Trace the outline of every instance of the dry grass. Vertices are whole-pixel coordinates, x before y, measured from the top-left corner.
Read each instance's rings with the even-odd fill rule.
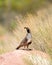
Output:
[[[50,51],[52,51],[51,47],[52,49],[52,14],[51,10],[52,12],[51,5],[50,7],[43,9],[42,10],[37,12],[37,16],[30,14],[27,13],[27,16],[21,19],[20,20],[18,16],[17,19],[19,25],[18,26],[18,30],[16,34],[16,35],[19,39],[20,41],[22,39],[25,34],[24,29],[23,30],[24,26],[25,26],[29,27],[31,30],[33,43],[31,47],[35,48],[36,49],[41,50],[45,52]],[[22,32],[22,33],[21,34],[21,32]],[[17,34],[18,34],[18,35],[17,36]],[[48,49],[49,49],[49,50],[48,51]]]

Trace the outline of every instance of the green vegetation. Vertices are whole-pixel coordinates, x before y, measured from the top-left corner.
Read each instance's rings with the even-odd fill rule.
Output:
[[[17,23],[14,21],[13,20],[10,24],[8,30],[9,28],[9,32],[10,31],[16,30],[14,29],[17,27]]]
[[[3,36],[6,32],[6,31],[0,24],[0,36]]]
[[[5,1],[1,0],[0,1],[0,8],[3,8],[7,10],[7,9],[12,10],[17,10],[19,13],[19,11],[21,12],[24,11],[22,12],[27,11],[29,10],[30,12],[30,10],[36,8],[40,8],[38,7],[45,3],[46,0],[3,0]]]

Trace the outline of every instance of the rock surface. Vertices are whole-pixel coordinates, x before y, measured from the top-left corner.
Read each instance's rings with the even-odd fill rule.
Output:
[[[0,56],[0,65],[50,65],[50,59],[49,55],[40,51],[34,50],[16,50],[12,52],[11,52],[1,55]]]

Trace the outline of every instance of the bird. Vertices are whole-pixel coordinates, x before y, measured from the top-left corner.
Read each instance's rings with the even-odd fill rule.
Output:
[[[24,46],[24,49],[26,45],[27,48],[27,50],[29,46],[32,42],[32,37],[30,29],[28,27],[24,27],[24,30],[25,28],[27,32],[26,35],[22,40],[19,45],[16,49],[18,49]]]

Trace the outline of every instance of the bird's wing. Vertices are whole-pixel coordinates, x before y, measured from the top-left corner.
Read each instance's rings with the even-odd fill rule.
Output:
[[[21,45],[23,43],[25,43],[27,42],[27,38],[26,37],[21,41]]]

